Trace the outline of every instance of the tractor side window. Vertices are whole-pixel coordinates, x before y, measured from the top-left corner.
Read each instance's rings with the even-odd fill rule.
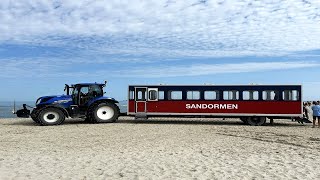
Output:
[[[103,92],[101,87],[97,85],[91,85],[89,88],[89,95],[95,97],[99,96],[103,96]]]
[[[87,87],[82,87],[80,91],[81,95],[87,95],[89,91],[89,88]]]
[[[73,91],[72,95],[73,94],[75,96],[76,96],[80,93],[79,92],[78,88],[74,88]]]

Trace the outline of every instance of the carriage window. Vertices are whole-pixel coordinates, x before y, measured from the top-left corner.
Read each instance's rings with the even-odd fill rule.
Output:
[[[157,98],[160,100],[164,100],[164,91],[159,91],[158,94],[159,97]]]
[[[149,100],[153,101],[151,100],[157,100],[157,91],[155,90],[150,90],[149,93]]]
[[[182,98],[182,91],[170,91],[169,95],[170,95],[168,99],[177,100],[181,100]]]
[[[299,94],[297,90],[285,90],[285,92],[284,90],[282,94],[283,96],[283,100],[288,101],[295,101],[299,100]]]
[[[269,90],[265,91],[263,91],[263,100],[279,100],[279,91]]]
[[[138,89],[137,87],[136,92],[136,100],[139,101],[146,101],[147,93],[146,94],[146,89]]]
[[[218,98],[218,92],[216,91],[205,91],[204,94],[204,99],[207,100],[217,100]]]
[[[200,92],[198,91],[187,91],[187,99],[190,100],[196,100],[200,99]]]
[[[134,99],[134,91],[130,91],[129,94],[129,99],[132,100]]]
[[[239,98],[239,91],[233,90],[229,91],[223,91],[223,99],[226,100],[238,100]]]
[[[258,100],[259,99],[259,95],[258,91],[243,91],[243,100]]]

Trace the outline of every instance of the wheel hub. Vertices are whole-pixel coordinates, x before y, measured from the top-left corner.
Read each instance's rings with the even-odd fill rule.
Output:
[[[103,106],[98,109],[96,114],[98,118],[100,118],[102,120],[107,120],[111,119],[114,115],[115,113],[113,109],[114,108],[112,108],[108,106]]]
[[[51,120],[55,118],[56,117],[52,114],[50,114],[46,117]]]
[[[47,122],[51,122],[50,123],[58,121],[59,119],[60,118],[58,113],[54,112],[47,112],[43,115],[43,119]]]

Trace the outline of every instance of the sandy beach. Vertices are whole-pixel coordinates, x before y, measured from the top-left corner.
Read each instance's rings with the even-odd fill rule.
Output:
[[[131,118],[121,117],[117,123],[107,124],[87,124],[78,120],[68,120],[61,126],[38,126],[30,119],[0,119],[0,179],[149,179],[282,179],[320,179],[320,128],[311,128],[311,124],[302,125],[288,120],[275,121],[275,125],[256,127],[243,125],[240,120],[232,119],[225,120],[217,119],[205,119],[157,118],[144,121],[135,121]]]

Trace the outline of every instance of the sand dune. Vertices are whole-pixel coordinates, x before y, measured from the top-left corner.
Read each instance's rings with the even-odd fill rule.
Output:
[[[274,126],[255,127],[242,125],[240,121],[233,119],[224,120],[212,119],[200,119],[158,118],[146,121],[135,121],[129,118],[120,118],[119,123],[107,124],[86,124],[78,120],[67,120],[62,126],[36,126],[31,119],[0,119],[0,179],[118,179],[189,179],[193,178],[202,179],[296,179],[320,179],[320,128],[311,128],[310,124],[304,125],[286,120],[276,121]]]

